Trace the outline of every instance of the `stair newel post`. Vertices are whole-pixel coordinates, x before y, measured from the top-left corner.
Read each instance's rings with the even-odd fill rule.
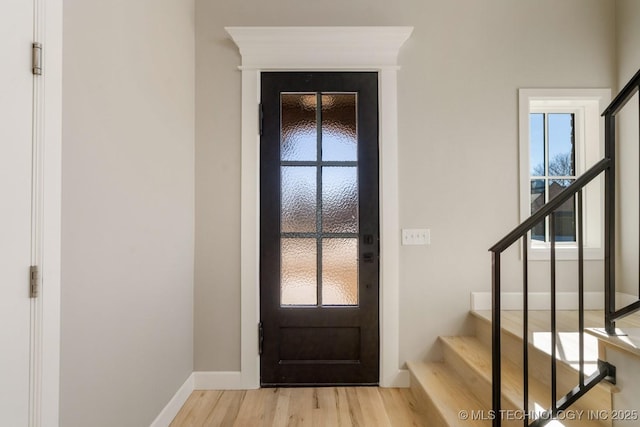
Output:
[[[501,340],[500,334],[501,328],[500,320],[501,292],[500,252],[496,251],[492,251],[492,408],[494,417],[493,422],[493,427],[501,427],[501,421],[500,417],[501,411]]]
[[[605,157],[610,160],[608,167],[605,171],[605,207],[604,219],[605,235],[604,248],[605,296],[605,329],[609,335],[615,335],[615,324],[613,317],[616,310],[615,307],[615,172],[615,117],[613,111],[605,112]]]

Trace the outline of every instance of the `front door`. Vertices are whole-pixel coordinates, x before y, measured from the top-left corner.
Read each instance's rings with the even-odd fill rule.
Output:
[[[29,420],[31,322],[31,302],[29,296],[29,270],[32,254],[31,238],[32,216],[32,146],[33,76],[31,72],[31,45],[33,41],[34,5],[32,1],[14,0],[2,1],[0,8],[0,51],[2,55],[2,66],[0,70],[0,424],[4,426],[28,426]]]
[[[261,73],[262,118],[260,192],[261,196],[260,251],[261,382],[262,386],[377,384],[379,377],[379,280],[378,115],[377,72],[305,72],[283,73]]]

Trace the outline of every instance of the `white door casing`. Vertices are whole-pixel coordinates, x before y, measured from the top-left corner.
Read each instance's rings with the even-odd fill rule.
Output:
[[[31,66],[31,53],[29,49],[33,40],[34,3],[29,1],[11,0],[3,3],[0,13],[0,50],[3,64],[0,70],[0,175],[0,349],[0,424],[10,426],[28,426],[29,420],[31,345],[31,303],[28,286],[29,268],[32,262],[32,142],[33,77],[30,72]]]
[[[226,27],[242,54],[242,88],[241,209],[241,373],[237,388],[259,388],[258,320],[259,316],[259,152],[258,105],[260,101],[260,71],[294,71],[298,70],[321,71],[377,71],[379,80],[380,215],[380,385],[387,387],[399,386],[407,388],[409,380],[407,372],[400,369],[399,350],[399,259],[400,237],[398,204],[397,60],[399,49],[411,34],[413,27]]]
[[[62,0],[6,0],[0,7],[0,50],[3,62],[0,74],[0,338],[0,425],[38,427],[58,426],[59,394],[60,303],[61,108],[62,34]],[[43,76],[33,77],[31,44],[36,41],[45,46],[42,60]],[[40,269],[40,297],[29,298],[29,265],[38,265]]]

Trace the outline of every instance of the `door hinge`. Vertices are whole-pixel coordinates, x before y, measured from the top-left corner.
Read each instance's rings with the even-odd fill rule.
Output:
[[[258,326],[258,344],[259,354],[260,356],[263,352],[264,333],[263,328],[263,324],[261,321]]]
[[[32,45],[32,71],[34,75],[42,75],[42,44],[35,41]]]
[[[264,119],[263,106],[261,102],[259,105],[259,133],[261,137],[263,133],[263,123]]]
[[[37,266],[31,266],[30,269],[30,298],[37,298],[39,295],[39,270]]]

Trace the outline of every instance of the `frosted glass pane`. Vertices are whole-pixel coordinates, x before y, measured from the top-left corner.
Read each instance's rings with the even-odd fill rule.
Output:
[[[317,305],[317,255],[316,239],[304,238],[283,238],[281,241],[281,305]]]
[[[315,161],[317,158],[317,130],[316,113],[317,109],[316,100],[316,94],[312,93],[298,93],[294,94],[281,94],[281,160],[298,161]]]
[[[574,115],[569,113],[554,114],[548,114],[549,152],[549,176],[575,176],[575,171],[574,117]]]
[[[358,305],[358,242],[357,238],[324,238],[322,244],[322,297],[323,305]]]
[[[326,161],[357,161],[357,113],[356,94],[322,94],[322,159]]]
[[[324,167],[322,171],[322,218],[323,232],[358,233],[358,200],[357,167]]]
[[[316,167],[305,167],[292,166],[281,168],[281,232],[316,232]]]

